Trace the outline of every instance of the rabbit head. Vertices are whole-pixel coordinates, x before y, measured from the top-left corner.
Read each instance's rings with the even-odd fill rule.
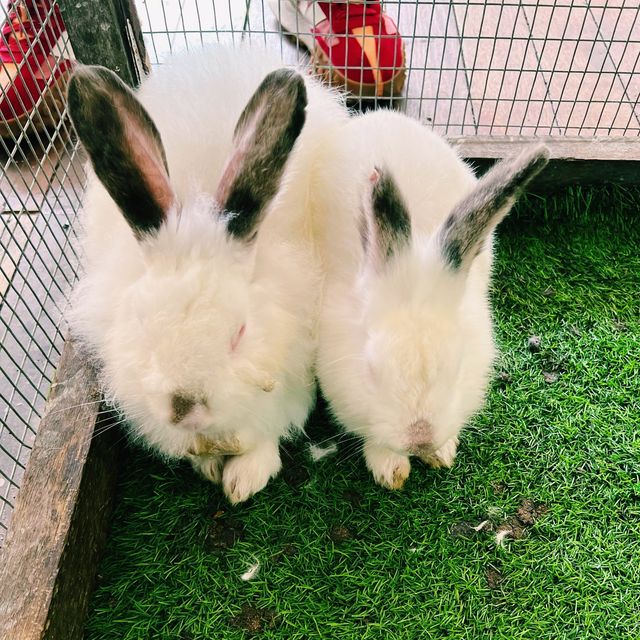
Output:
[[[245,107],[235,127],[232,150],[219,180],[208,189],[177,197],[171,181],[160,132],[134,93],[106,68],[86,66],[78,69],[69,82],[68,108],[77,134],[88,154],[93,170],[117,208],[112,216],[126,220],[125,237],[116,250],[122,251],[122,289],[114,297],[110,324],[104,328],[98,355],[102,362],[107,393],[132,421],[139,435],[168,455],[182,455],[195,434],[229,431],[254,415],[250,407],[278,386],[279,372],[269,344],[271,325],[287,326],[291,319],[279,309],[271,291],[256,272],[256,255],[261,225],[277,193],[287,160],[305,123],[306,89],[302,77],[294,71],[278,70],[267,75]],[[93,287],[113,274],[93,274]],[[105,244],[114,240],[106,233]]]
[[[357,404],[363,406],[359,421],[368,446],[380,447],[402,456],[415,455],[436,466],[451,465],[458,434],[466,420],[480,407],[488,381],[493,352],[490,315],[487,295],[491,262],[493,230],[506,215],[525,186],[548,161],[545,147],[537,147],[512,160],[497,163],[445,216],[433,233],[424,234],[412,223],[423,214],[410,211],[394,177],[382,166],[372,176],[363,212],[362,237],[364,256],[357,283],[362,315],[360,319],[362,381],[364,396]],[[382,483],[394,486],[393,478]],[[370,467],[374,467],[370,456],[367,460]]]

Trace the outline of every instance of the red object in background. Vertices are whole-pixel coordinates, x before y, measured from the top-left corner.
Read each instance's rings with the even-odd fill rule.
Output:
[[[268,0],[272,10],[284,29],[295,37],[310,51],[314,71],[330,84],[346,89],[357,97],[389,97],[401,95],[406,75],[404,45],[395,23],[384,11],[380,0],[359,0],[321,2],[314,0]]]
[[[65,28],[58,5],[46,0],[16,0],[8,5],[7,18],[1,27],[0,48],[0,136],[17,135],[30,119],[37,129],[57,123],[63,110],[65,84],[74,62],[56,57],[51,52]]]
[[[382,94],[382,86],[388,84],[404,67],[404,58],[402,41],[394,21],[382,11],[381,1],[370,1],[365,3],[341,2],[317,2],[327,19],[316,24],[313,29],[317,44],[324,53],[333,68],[351,83],[373,87],[367,93]]]

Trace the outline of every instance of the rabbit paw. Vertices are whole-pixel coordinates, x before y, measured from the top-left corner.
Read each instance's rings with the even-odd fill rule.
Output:
[[[261,445],[243,454],[232,457],[225,464],[222,476],[222,481],[224,493],[232,504],[243,502],[265,487],[269,480],[279,472],[282,467],[277,444],[269,442]]]
[[[422,457],[421,459],[428,465],[433,468],[449,468],[453,466],[457,451],[458,441],[458,437],[453,437],[446,442],[442,447],[433,453]]]
[[[220,484],[222,479],[223,457],[221,456],[207,455],[194,455],[190,457],[190,459],[192,465],[195,470],[206,479],[216,484]]]
[[[411,467],[409,457],[405,455],[399,454],[387,448],[373,445],[365,445],[365,458],[367,467],[372,473],[377,484],[389,489],[401,489],[409,475]]]

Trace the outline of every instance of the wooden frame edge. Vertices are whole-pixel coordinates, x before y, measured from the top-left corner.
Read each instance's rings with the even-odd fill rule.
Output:
[[[469,162],[481,173],[499,159],[516,155],[525,147],[538,143],[545,143],[549,148],[551,158],[549,164],[533,182],[528,191],[544,192],[573,184],[601,184],[640,185],[640,140],[615,138],[573,138],[551,137],[542,138],[522,137],[514,137],[452,136],[447,139],[461,156]]]
[[[139,21],[134,2],[130,0],[86,0],[80,3],[70,0],[57,0],[59,4],[72,47],[79,62],[86,64],[99,64],[109,68],[119,75],[122,80],[132,87],[137,86],[146,71],[146,54]]]
[[[0,582],[3,586],[3,596],[0,605],[0,637],[16,640],[78,640],[83,637],[85,619],[99,558],[107,538],[117,476],[117,447],[110,428],[103,433],[95,431],[100,415],[100,397],[96,376],[85,355],[73,340],[67,339],[13,513],[4,547],[0,556]]]

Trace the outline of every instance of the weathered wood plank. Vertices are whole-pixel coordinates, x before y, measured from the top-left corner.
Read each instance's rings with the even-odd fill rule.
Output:
[[[123,81],[132,86],[138,85],[140,74],[129,41],[126,11],[135,11],[135,7],[131,4],[126,5],[115,0],[86,0],[82,3],[71,0],[58,0],[73,49],[78,61],[87,64],[101,64],[111,69],[119,75]],[[132,29],[133,24],[129,23]]]
[[[95,373],[87,363],[86,356],[71,339],[66,344],[18,497],[5,544],[0,557],[0,582],[3,592],[0,608],[0,637],[15,640],[78,640],[82,637],[84,620],[98,559],[107,535],[112,499],[115,489],[117,455],[110,430],[93,436],[99,412],[99,394]]]
[[[640,140],[601,137],[601,138],[540,137],[534,138],[527,136],[449,136],[448,140],[465,157],[501,158],[507,155],[516,153],[526,145],[545,143],[550,149],[551,159],[561,159],[616,161],[626,160],[640,162]]]
[[[536,192],[544,192],[573,184],[603,184],[610,183],[632,185],[640,185],[640,140],[616,140],[611,138],[589,139],[542,138],[533,140],[529,137],[514,137],[497,140],[492,137],[459,137],[448,139],[462,156],[481,172],[485,170],[498,159],[513,156],[525,147],[542,141],[549,147],[551,158],[549,164],[531,185],[530,190]]]
[[[544,170],[533,181],[527,188],[528,192],[544,195],[572,185],[578,185],[582,186],[612,184],[631,186],[640,186],[640,169],[638,161],[617,160],[619,161],[583,160],[565,158],[567,159],[552,159]],[[481,175],[495,162],[486,158],[468,157],[469,162]]]

